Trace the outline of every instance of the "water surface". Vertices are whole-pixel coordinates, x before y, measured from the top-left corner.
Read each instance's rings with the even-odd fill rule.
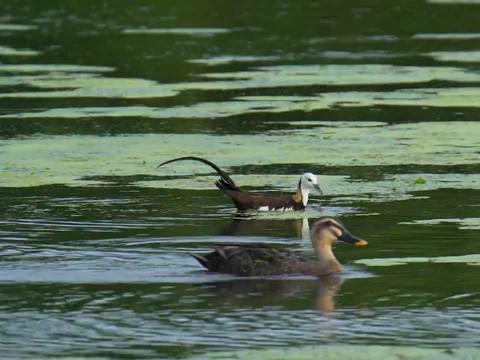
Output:
[[[148,1],[78,2],[12,0],[5,4],[0,19],[0,200],[0,348],[4,358],[93,357],[132,358],[277,358],[276,350],[286,348],[294,354],[322,352],[327,356],[355,357],[359,352],[390,358],[401,356],[479,356],[480,306],[479,278],[480,230],[480,75],[478,1],[335,2],[331,1],[209,2]],[[187,253],[207,250],[212,244],[224,242],[267,243],[309,254],[308,223],[322,215],[337,215],[354,233],[368,240],[370,246],[359,249],[340,244],[334,249],[345,268],[345,274],[320,280],[304,277],[245,279],[206,273]],[[226,169],[241,186],[258,191],[293,192],[301,172],[316,172],[325,196],[313,196],[306,212],[237,216],[231,203],[214,186],[215,175],[200,163],[182,162],[155,169],[165,159],[188,155],[204,156]]]

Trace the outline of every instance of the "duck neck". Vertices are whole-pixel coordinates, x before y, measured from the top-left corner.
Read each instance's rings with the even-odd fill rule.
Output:
[[[309,199],[309,190],[302,185],[301,180],[299,182],[296,194],[293,197],[294,201],[298,203],[302,203],[303,206],[306,207]]]
[[[329,273],[340,272],[342,269],[341,265],[336,258],[332,250],[331,245],[322,244],[318,245],[314,245],[314,249],[319,262],[321,264],[322,272],[326,274]]]
[[[306,189],[301,189],[301,200],[303,205],[306,207],[309,199],[309,191]]]

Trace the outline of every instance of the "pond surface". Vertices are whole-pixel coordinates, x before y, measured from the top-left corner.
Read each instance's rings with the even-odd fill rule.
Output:
[[[0,19],[0,348],[3,358],[81,357],[148,358],[230,358],[233,352],[241,358],[267,357],[243,350],[311,349],[335,358],[362,353],[384,359],[391,346],[406,356],[416,347],[434,359],[440,351],[445,356],[468,350],[480,346],[480,52],[479,1],[301,1],[182,2],[176,1],[9,1],[3,4]],[[312,251],[305,235],[310,220],[323,215],[336,215],[356,234],[370,241],[364,249],[338,245],[335,252],[345,267],[344,275],[321,280],[304,277],[244,279],[205,273],[188,252],[205,251],[216,242],[271,243],[308,254]],[[236,216],[232,203],[214,187],[215,174],[201,163],[181,162],[154,169],[159,162],[183,155],[203,156],[224,167],[245,190],[293,192],[300,173],[308,171],[318,174],[324,197],[313,196],[306,212]]]

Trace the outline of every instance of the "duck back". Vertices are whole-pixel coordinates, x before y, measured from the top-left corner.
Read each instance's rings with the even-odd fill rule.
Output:
[[[292,252],[268,247],[242,246],[220,246],[210,253],[204,254],[192,254],[208,271],[233,274],[239,276],[265,276],[287,274],[301,274],[318,276],[323,275],[321,267],[314,261],[297,255]]]

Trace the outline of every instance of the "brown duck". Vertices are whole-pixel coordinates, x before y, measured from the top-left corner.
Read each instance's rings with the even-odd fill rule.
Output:
[[[226,172],[221,169],[216,165],[208,160],[198,157],[189,156],[187,157],[181,157],[166,161],[158,165],[157,168],[169,163],[182,160],[193,160],[201,162],[210,166],[221,176],[214,184],[233,201],[238,210],[246,210],[250,209],[261,210],[303,210],[307,206],[310,191],[315,190],[321,194],[323,194],[317,182],[317,177],[311,173],[306,173],[301,176],[297,186],[297,192],[292,195],[276,195],[244,191],[238,187]]]
[[[311,240],[317,259],[313,260],[300,256],[293,252],[287,250],[277,249],[267,245],[223,244],[216,246],[214,251],[206,254],[191,254],[200,264],[210,271],[215,272],[228,273],[240,276],[265,276],[287,274],[297,274],[321,276],[339,272],[343,269],[332,251],[332,245],[338,240],[360,246],[367,245],[367,242],[354,236],[339,222],[332,218],[322,218],[315,222],[311,231]]]

